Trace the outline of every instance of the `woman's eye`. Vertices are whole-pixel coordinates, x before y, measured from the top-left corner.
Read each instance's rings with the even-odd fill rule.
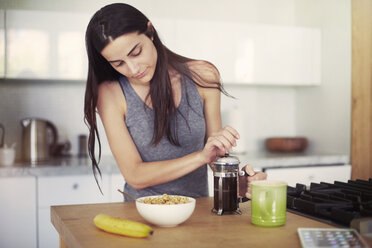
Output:
[[[135,50],[138,50],[131,54],[134,56],[137,56],[141,54],[142,50],[142,48],[140,48]]]
[[[123,61],[119,62],[119,63],[115,65],[115,67],[119,67],[119,66],[123,65]]]

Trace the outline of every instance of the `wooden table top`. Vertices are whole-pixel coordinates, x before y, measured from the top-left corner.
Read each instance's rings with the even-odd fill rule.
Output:
[[[142,222],[148,224],[139,214],[136,209],[134,202],[129,202],[94,204],[77,205],[55,206],[51,206],[51,220],[54,226],[59,233],[63,244],[69,247],[104,247],[108,248],[115,247],[149,247],[156,248],[175,247],[179,248],[184,247],[221,247],[225,248],[236,247],[302,247],[297,232],[298,227],[336,228],[333,226],[291,213],[287,211],[287,221],[285,225],[280,227],[259,227],[252,224],[250,218],[250,201],[239,205],[243,215],[227,215],[219,216],[210,212],[213,205],[213,198],[197,198],[195,210],[191,217],[185,222],[176,227],[168,228],[153,226],[154,232],[152,236],[145,238],[134,238],[108,233],[96,228],[93,222],[93,218],[100,213],[108,214],[113,216]]]

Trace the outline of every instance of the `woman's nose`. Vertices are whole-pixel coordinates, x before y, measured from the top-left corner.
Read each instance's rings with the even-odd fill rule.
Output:
[[[127,64],[131,74],[138,74],[139,72],[139,67],[138,63],[132,62],[128,62]]]

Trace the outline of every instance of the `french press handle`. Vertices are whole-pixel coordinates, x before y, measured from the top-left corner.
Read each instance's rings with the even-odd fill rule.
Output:
[[[250,199],[246,197],[238,197],[238,202],[241,203],[249,201]],[[244,170],[242,170],[238,172],[239,176],[245,176],[245,177],[249,176],[247,172]]]

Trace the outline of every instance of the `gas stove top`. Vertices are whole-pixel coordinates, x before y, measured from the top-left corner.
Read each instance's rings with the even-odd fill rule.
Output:
[[[348,183],[336,181],[332,184],[323,182],[319,183],[311,183],[309,188],[302,184],[298,184],[294,187],[288,186],[287,191],[287,210],[291,212],[312,218],[324,222],[337,226],[346,227],[350,227],[351,221],[355,219],[366,217],[372,217],[372,177],[368,181],[364,180],[349,180]]]

